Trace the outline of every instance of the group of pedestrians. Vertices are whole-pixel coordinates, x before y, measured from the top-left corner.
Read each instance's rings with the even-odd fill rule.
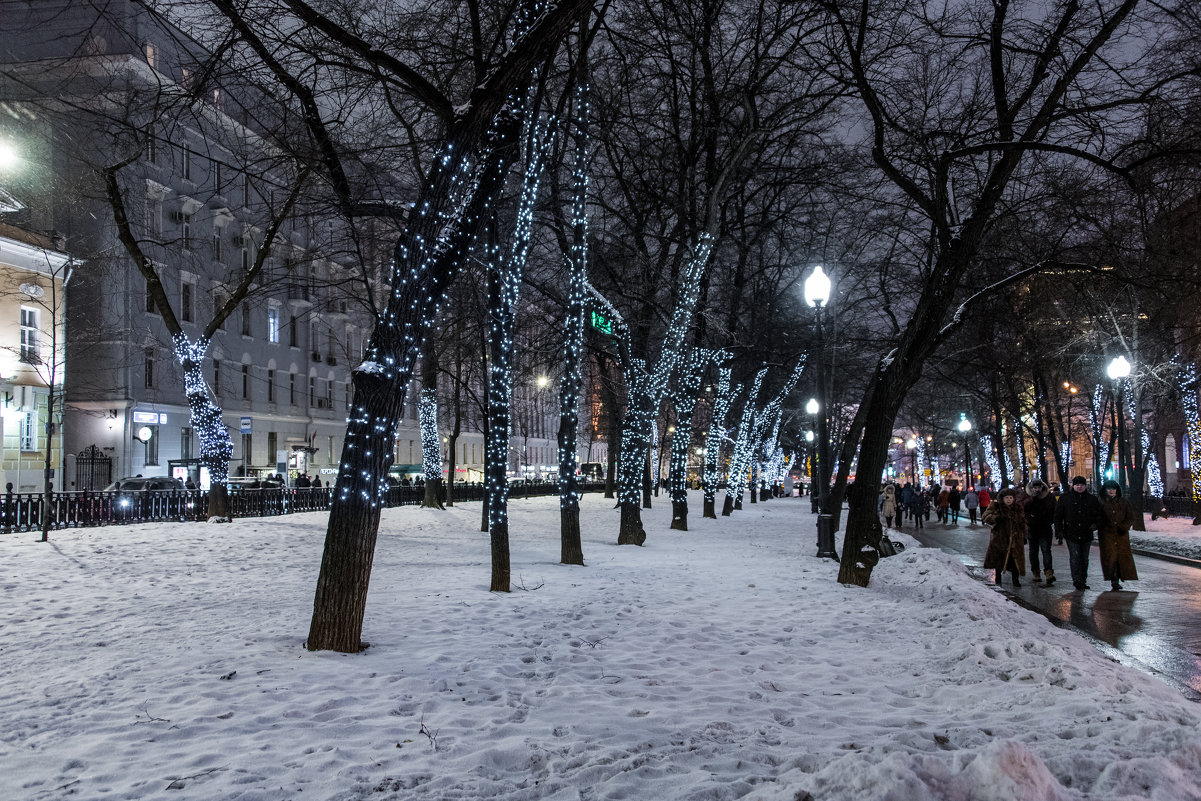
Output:
[[[878,504],[879,511],[887,527],[901,527],[905,520],[909,520],[917,528],[922,528],[934,513],[939,523],[950,525],[958,523],[961,513],[966,511],[971,525],[977,525],[977,515],[987,509],[991,501],[991,496],[987,488],[969,487],[967,491],[961,492],[958,487],[935,485],[925,488],[908,483],[901,485],[891,482],[883,486]]]
[[[1061,495],[1040,478],[1029,481],[1025,487],[1002,489],[994,499],[988,488],[969,486],[963,493],[955,486],[920,487],[909,484],[886,483],[880,495],[879,510],[887,527],[900,527],[908,517],[919,530],[934,512],[941,523],[957,525],[961,512],[966,511],[970,526],[976,525],[977,519],[990,529],[990,537],[983,567],[995,570],[995,582],[999,585],[1005,572],[1011,573],[1013,586],[1021,587],[1021,577],[1027,576],[1027,554],[1032,581],[1050,586],[1056,582],[1052,551],[1053,539],[1067,546],[1072,583],[1077,590],[1091,589],[1086,581],[1089,558],[1094,532],[1099,542],[1103,576],[1115,591],[1122,589],[1122,581],[1138,580],[1128,533],[1138,518],[1116,482],[1105,481],[1100,499],[1090,491],[1083,475],[1072,479],[1071,490]]]
[[[992,529],[983,567],[995,570],[995,583],[1000,584],[1004,572],[1011,573],[1013,586],[1021,587],[1020,577],[1025,575],[1027,543],[1033,581],[1051,585],[1055,583],[1051,546],[1052,535],[1067,546],[1072,582],[1076,590],[1090,589],[1087,580],[1089,557],[1094,531],[1098,537],[1103,575],[1115,592],[1122,589],[1121,582],[1138,579],[1128,533],[1137,520],[1135,510],[1122,495],[1120,486],[1114,481],[1105,482],[1101,499],[1092,494],[1084,477],[1076,476],[1072,481],[1071,490],[1056,499],[1044,481],[1033,479],[1021,494],[1014,488],[1002,490],[982,519]]]

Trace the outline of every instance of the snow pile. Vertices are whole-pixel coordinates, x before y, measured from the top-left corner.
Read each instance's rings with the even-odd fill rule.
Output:
[[[170,798],[233,801],[403,799],[932,799],[936,801],[1201,798],[1201,745],[1197,709],[1162,683],[1116,663],[970,577],[957,559],[915,545],[878,566],[871,589],[841,587],[833,563],[818,561],[807,499],[778,499],[716,521],[700,519],[700,494],[694,494],[690,533],[669,531],[670,503],[645,511],[646,547],[616,546],[617,512],[598,495],[583,499],[585,568],[558,565],[558,500],[542,497],[512,504],[513,594],[489,594],[488,537],[478,531],[479,507],[385,509],[364,632],[372,647],[363,654],[308,653],[302,649],[324,535],[322,514],[236,521],[228,526],[161,524],[60,533],[46,546],[23,534],[0,538],[0,798],[29,800]]]

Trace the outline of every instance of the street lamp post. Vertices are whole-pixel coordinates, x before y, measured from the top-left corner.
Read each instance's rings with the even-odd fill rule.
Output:
[[[968,441],[968,435],[973,425],[964,416],[958,424],[958,430],[963,434],[964,440],[965,485],[963,489],[964,491],[973,484],[972,475],[970,451]]]
[[[818,473],[819,509],[817,521],[817,557],[839,559],[834,546],[833,517],[831,513],[829,499],[831,471],[830,456],[831,448],[829,426],[829,396],[827,383],[824,336],[823,331],[823,314],[831,293],[831,281],[818,264],[804,283],[805,302],[815,311],[816,335],[819,357],[817,361],[818,393],[820,407],[818,417]]]
[[[811,509],[813,514],[821,513],[819,485],[821,481],[820,456],[817,449],[814,431],[810,430],[805,436],[810,449],[811,461],[810,477],[811,481],[810,489]],[[811,398],[806,405],[806,410],[808,414],[816,419],[821,407],[816,398]]]
[[[1114,383],[1115,415],[1117,422],[1117,457],[1118,468],[1115,478],[1122,487],[1124,496],[1129,496],[1129,488],[1127,484],[1125,466],[1130,462],[1125,452],[1130,446],[1125,435],[1125,412],[1123,407],[1124,395],[1124,379],[1130,375],[1131,366],[1128,360],[1123,356],[1119,355],[1111,361],[1107,367],[1107,374]]]
[[[909,453],[911,473],[911,480],[914,490],[918,489],[916,455],[917,442],[915,438],[911,436],[906,443],[906,447]]]

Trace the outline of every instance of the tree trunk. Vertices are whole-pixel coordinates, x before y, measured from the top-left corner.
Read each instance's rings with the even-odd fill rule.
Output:
[[[735,507],[733,498],[728,489],[723,500],[722,516],[730,516]]]
[[[443,509],[442,498],[442,460],[437,417],[438,404],[437,393],[438,359],[436,352],[431,342],[422,361],[422,385],[419,404],[419,423],[421,436],[423,457],[424,495],[421,507]]]
[[[686,500],[680,501],[673,498],[672,503],[673,516],[670,526],[672,530],[688,531],[688,504]]]
[[[579,517],[579,504],[575,502],[569,506],[561,507],[561,564],[584,565]]]
[[[850,503],[838,579],[840,583],[867,587],[873,569],[881,557],[893,554],[892,546],[884,537],[876,505],[880,490],[881,477],[885,468],[895,419],[908,388],[912,383],[910,374],[900,380],[887,374],[875,376],[878,388],[872,392],[863,418],[866,422],[860,443],[854,494]]]
[[[653,475],[652,462],[652,452],[649,448],[646,452],[642,477],[642,507],[647,509],[652,508],[652,485],[657,486],[659,482],[658,476]]]
[[[643,528],[640,513],[641,509],[637,503],[622,502],[620,505],[621,513],[618,544],[623,545],[631,544],[641,546],[645,543],[646,534]]]

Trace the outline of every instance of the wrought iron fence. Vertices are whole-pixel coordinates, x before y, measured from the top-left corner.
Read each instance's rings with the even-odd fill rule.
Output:
[[[41,493],[9,493],[4,495],[0,507],[0,533],[41,530],[45,518],[51,530],[162,521],[194,522],[207,520],[208,492],[203,490],[162,490],[125,492],[70,492],[53,494],[48,505]],[[229,495],[230,514],[235,517],[260,517],[329,510],[334,487],[304,488],[277,487],[271,488],[251,488],[231,487]],[[425,489],[421,486],[391,486],[385,498],[385,507],[417,505],[424,501]],[[522,482],[510,486],[509,497],[516,499],[559,494],[555,482]],[[454,502],[483,500],[484,492],[483,484],[456,482],[452,490]],[[577,488],[583,492],[604,491],[603,483],[580,483]]]
[[[1194,517],[1196,513],[1196,505],[1191,497],[1169,496],[1160,498],[1144,495],[1144,511],[1153,514],[1163,517]]]

